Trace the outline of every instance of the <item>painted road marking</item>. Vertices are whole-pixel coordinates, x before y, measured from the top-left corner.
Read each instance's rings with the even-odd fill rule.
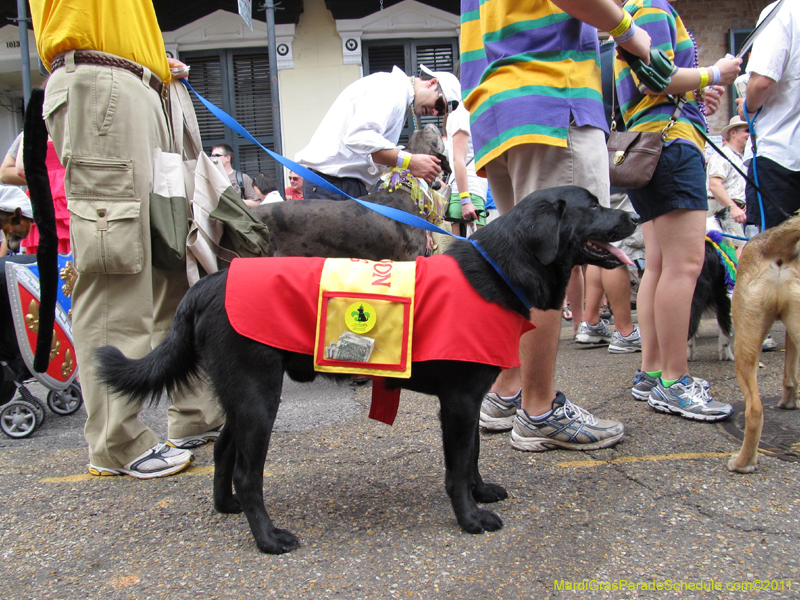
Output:
[[[733,452],[710,452],[708,453],[679,453],[662,455],[634,456],[622,457],[606,461],[598,460],[574,461],[569,461],[558,463],[557,466],[563,468],[598,467],[615,464],[672,460],[685,460],[728,457],[732,456]]]

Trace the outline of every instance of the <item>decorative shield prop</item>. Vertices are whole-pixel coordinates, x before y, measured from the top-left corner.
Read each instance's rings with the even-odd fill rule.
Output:
[[[34,357],[38,334],[40,295],[39,269],[37,264],[19,264],[11,262],[6,262],[6,275],[13,319],[20,351],[27,367],[42,384],[51,389],[63,390],[72,382],[77,373],[77,365],[71,325],[71,298],[77,273],[73,266],[71,255],[58,255],[60,277],[63,283],[58,288],[55,321],[49,366],[46,372],[38,373],[33,370]]]

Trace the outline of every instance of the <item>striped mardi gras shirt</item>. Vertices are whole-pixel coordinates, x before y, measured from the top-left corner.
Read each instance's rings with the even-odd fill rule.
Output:
[[[461,67],[462,93],[465,105],[471,113],[471,133],[474,143],[476,167],[480,174],[486,164],[510,148],[520,144],[537,143],[566,147],[568,128],[572,117],[578,126],[591,125],[607,131],[602,102],[597,30],[571,17],[547,0],[462,0],[462,38]]]
[[[624,8],[632,13],[637,26],[644,28],[651,37],[651,46],[662,50],[673,60],[675,65],[682,68],[695,68],[696,47],[678,14],[666,0],[629,0]],[[664,95],[647,95],[642,92],[644,88],[626,62],[616,58],[615,63],[616,86],[621,109],[627,130],[655,132],[662,130],[674,112],[675,104]],[[676,124],[669,132],[668,141],[687,140],[697,145],[700,150],[704,151],[705,143],[697,128],[708,130],[694,91],[685,94],[687,102]]]

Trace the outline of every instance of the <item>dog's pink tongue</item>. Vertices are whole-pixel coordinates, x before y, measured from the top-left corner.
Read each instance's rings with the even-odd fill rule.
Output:
[[[595,240],[592,240],[593,243],[604,248],[605,249],[620,260],[624,264],[631,266],[635,266],[634,265],[633,261],[629,258],[625,252],[618,248],[608,243]]]

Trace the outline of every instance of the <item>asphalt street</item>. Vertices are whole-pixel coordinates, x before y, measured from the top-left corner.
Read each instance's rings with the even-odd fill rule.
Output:
[[[58,599],[419,598],[427,599],[696,598],[800,598],[798,463],[763,455],[755,475],[730,474],[724,465],[740,444],[722,425],[694,422],[659,413],[632,399],[629,390],[640,355],[610,355],[605,348],[584,348],[572,342],[572,326],[564,323],[556,380],[569,398],[598,416],[622,419],[627,429],[623,441],[614,448],[590,452],[558,451],[525,454],[511,449],[508,434],[482,434],[481,470],[485,479],[505,485],[510,498],[490,507],[505,521],[502,531],[473,536],[459,531],[445,492],[436,399],[403,391],[397,422],[391,427],[367,419],[370,389],[323,383],[305,385],[287,384],[265,470],[265,499],[276,526],[292,530],[301,540],[300,548],[281,557],[258,553],[244,516],[216,514],[212,502],[213,449],[200,448],[192,468],[174,477],[145,481],[124,477],[95,478],[87,474],[82,411],[65,418],[48,412],[44,425],[26,440],[0,438],[0,597],[11,599]],[[729,402],[742,401],[731,363],[717,361],[715,324],[704,320],[692,374],[710,380],[714,397]],[[779,350],[763,355],[759,377],[765,399],[779,395],[783,368],[782,325],[774,327]],[[790,435],[800,429],[799,414],[767,409],[767,419],[784,423]],[[166,435],[164,406],[144,412],[144,418],[160,436]]]

